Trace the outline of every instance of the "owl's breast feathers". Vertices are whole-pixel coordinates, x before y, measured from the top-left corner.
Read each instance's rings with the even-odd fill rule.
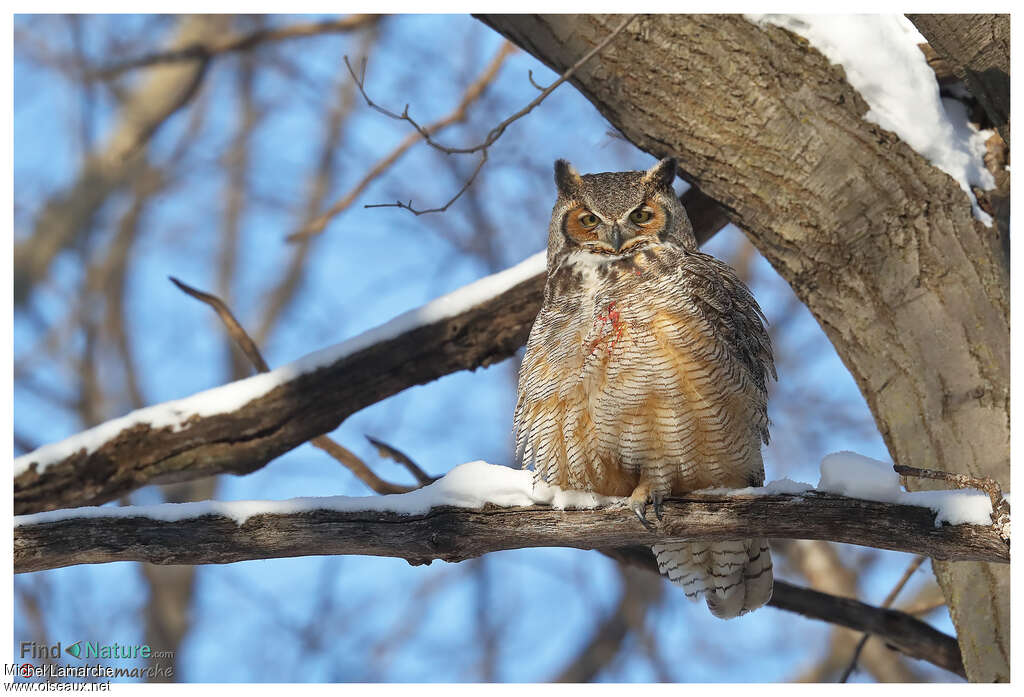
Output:
[[[676,494],[707,486],[745,486],[763,481],[759,442],[767,442],[766,379],[774,370],[770,344],[758,305],[730,267],[710,256],[666,244],[650,244],[628,257],[612,258],[586,253],[569,254],[549,273],[543,305],[531,332],[522,366],[515,422],[517,453],[524,467],[533,464],[539,478],[571,488],[588,489],[611,495],[628,495],[643,472],[663,471],[664,485]]]

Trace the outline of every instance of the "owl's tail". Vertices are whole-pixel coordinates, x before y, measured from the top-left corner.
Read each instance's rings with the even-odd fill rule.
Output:
[[[720,618],[727,619],[742,615],[767,603],[772,596],[773,578],[770,550],[766,538],[708,542],[670,541],[653,545],[652,549],[657,559],[659,570],[673,582],[683,588],[687,596],[694,600],[703,595],[712,614]]]

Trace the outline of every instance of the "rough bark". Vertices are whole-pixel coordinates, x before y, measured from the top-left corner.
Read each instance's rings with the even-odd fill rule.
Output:
[[[816,493],[802,496],[694,496],[667,501],[664,518],[652,532],[641,527],[626,506],[562,511],[547,507],[466,509],[438,508],[418,517],[385,512],[342,512],[326,510],[289,514],[257,514],[241,525],[220,514],[174,521],[111,514],[64,518],[49,522],[26,521],[14,528],[14,566],[17,573],[88,563],[146,561],[158,564],[230,563],[243,560],[313,555],[352,554],[401,557],[416,565],[439,559],[453,563],[498,550],[553,546],[592,549],[647,545],[665,538],[732,539],[755,536],[800,539],[821,539],[922,554],[937,559],[1009,562],[1009,545],[992,526],[937,525],[930,509]]]
[[[1008,269],[1002,262],[999,236],[973,219],[967,197],[952,180],[892,134],[862,119],[868,106],[836,67],[798,36],[777,27],[755,25],[738,16],[643,15],[571,80],[627,139],[655,155],[674,155],[703,192],[720,202],[813,313],[857,381],[895,462],[1009,480],[1009,318]],[[984,681],[1009,679],[1009,575],[1007,567],[961,563],[953,571],[941,572],[971,680]],[[481,19],[559,72],[608,33],[618,18],[576,15],[487,15]]]
[[[486,366],[511,356],[526,340],[542,301],[544,275],[539,273],[503,294],[452,318],[428,324],[379,343],[313,373],[303,375],[233,412],[195,419],[178,431],[137,426],[125,430],[90,454],[82,451],[42,469],[33,466],[14,479],[14,512],[20,514],[108,502],[144,485],[189,480],[216,474],[244,474],[254,471],[279,455],[315,437],[335,429],[348,415],[412,386],[425,383],[456,371]],[[693,188],[682,197],[697,213],[695,232],[700,243],[706,241],[726,223],[717,204]]]
[[[1010,177],[1006,167],[1009,159],[1008,146],[1010,142],[1010,44],[1009,15],[988,15],[910,14],[909,18],[930,42],[929,47],[951,72],[954,79],[963,81],[999,132],[1001,139],[992,138],[989,144],[989,159],[987,163],[996,180],[996,188],[979,196],[979,200],[994,217],[998,226],[1003,252],[1003,262],[1008,269],[1010,262],[1009,244]]]
[[[1006,14],[908,14],[910,19],[936,52],[951,68],[954,74],[965,83],[968,89],[978,100],[1006,143],[1010,143],[1010,16]]]

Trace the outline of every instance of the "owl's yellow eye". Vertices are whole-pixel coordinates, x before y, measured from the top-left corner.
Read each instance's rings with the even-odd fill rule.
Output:
[[[594,214],[589,212],[585,212],[580,215],[578,219],[580,224],[583,228],[588,229],[595,227],[599,221],[598,217]]]
[[[630,213],[629,220],[634,223],[642,225],[651,221],[654,216],[653,211],[645,207],[643,208],[639,208]]]

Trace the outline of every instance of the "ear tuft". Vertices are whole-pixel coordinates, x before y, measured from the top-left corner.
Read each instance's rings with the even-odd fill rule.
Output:
[[[561,195],[566,198],[570,198],[576,195],[582,183],[579,173],[576,170],[567,160],[559,159],[555,163],[555,182]]]
[[[675,158],[667,157],[661,160],[648,170],[644,176],[644,181],[649,182],[657,186],[672,189],[673,184],[676,176],[677,162]]]

